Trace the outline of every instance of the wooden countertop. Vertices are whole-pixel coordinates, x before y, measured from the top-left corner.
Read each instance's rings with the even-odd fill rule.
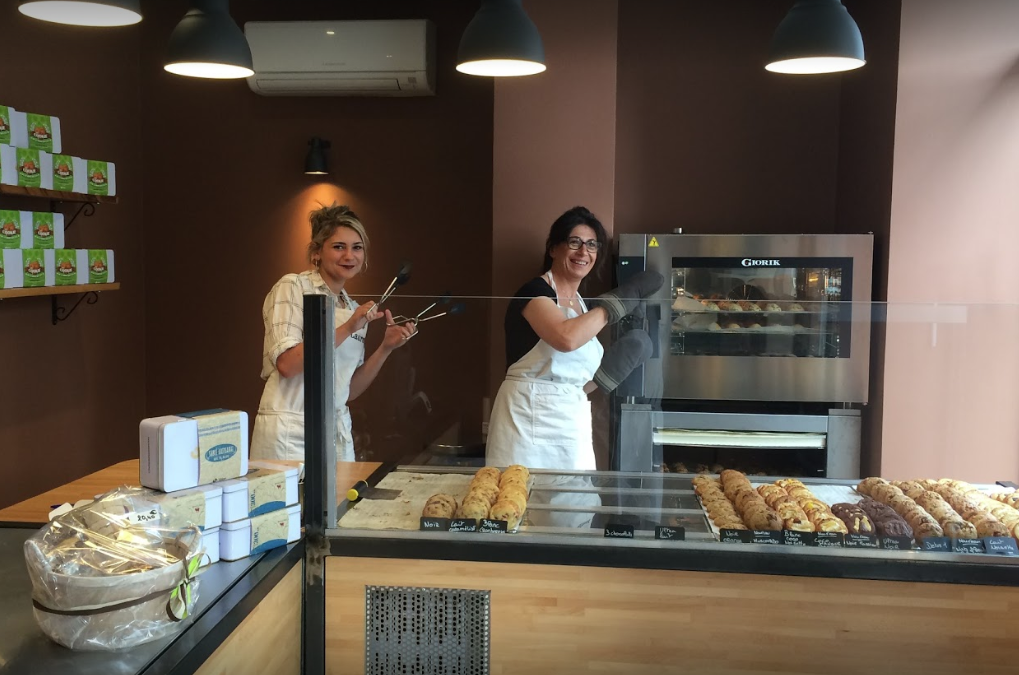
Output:
[[[66,502],[73,503],[81,499],[91,499],[98,495],[122,485],[139,485],[139,459],[132,459],[111,466],[41,494],[0,510],[0,523],[10,523],[38,525],[46,523],[52,507]],[[345,494],[346,490],[359,480],[366,480],[381,464],[377,462],[340,462],[337,466],[337,494]]]

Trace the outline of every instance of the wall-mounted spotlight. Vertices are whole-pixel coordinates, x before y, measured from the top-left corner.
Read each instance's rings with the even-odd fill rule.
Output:
[[[774,72],[792,74],[808,74],[842,72],[862,67],[865,63],[863,39],[858,26],[840,0],[798,0],[777,28],[772,40],[769,61],[765,69]]]
[[[22,0],[18,8],[21,13],[33,18],[51,22],[71,25],[103,27],[132,25],[141,21],[140,0]]]
[[[254,74],[251,52],[243,32],[229,14],[228,0],[191,0],[191,8],[177,25],[170,37],[164,69],[172,73],[194,77],[218,79],[233,79],[249,77]]]
[[[312,175],[323,175],[328,174],[328,163],[325,151],[331,147],[330,141],[315,137],[308,142],[309,148],[305,162],[305,174]]]
[[[481,6],[464,31],[459,46],[457,71],[472,75],[493,76],[519,76],[536,74],[546,70],[543,44],[538,30],[523,8],[521,0],[482,0]]]

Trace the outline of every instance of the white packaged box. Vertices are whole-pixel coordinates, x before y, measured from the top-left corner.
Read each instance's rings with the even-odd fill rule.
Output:
[[[24,281],[24,275],[21,250],[0,250],[0,288],[7,289],[22,288]]]
[[[202,532],[202,544],[205,551],[199,567],[203,567],[210,564],[220,561],[220,527],[215,528],[209,529]]]
[[[15,147],[7,145],[0,145],[0,183],[11,186],[18,186],[17,158]]]
[[[298,502],[298,487],[299,467],[265,460],[250,460],[248,473],[245,477],[222,482],[223,496],[222,512],[224,522],[234,522],[284,508]]]
[[[297,541],[300,537],[300,520],[301,508],[298,503],[286,508],[243,520],[232,522],[224,522],[220,529],[220,559],[231,561],[267,551]]]
[[[27,114],[10,108],[10,124],[11,128],[10,137],[10,145],[16,147],[29,147],[27,120]]]
[[[219,483],[166,493],[154,491],[148,498],[153,503],[153,513],[157,516],[161,516],[160,526],[172,529],[183,528],[190,524],[197,525],[202,532],[219,527],[222,523],[222,489]]]
[[[87,193],[87,183],[86,179],[87,163],[85,159],[65,154],[52,154],[53,175],[53,190],[78,193]]]
[[[140,424],[140,482],[145,486],[167,492],[171,492],[247,475],[248,470],[248,417],[244,411],[211,410],[145,419]]]
[[[0,249],[33,248],[33,217],[32,212],[3,209],[0,213]]]

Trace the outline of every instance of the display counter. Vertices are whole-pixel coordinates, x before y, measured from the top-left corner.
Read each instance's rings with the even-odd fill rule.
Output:
[[[464,645],[478,644],[477,655],[503,672],[588,672],[592,670],[723,673],[735,672],[858,673],[864,661],[896,673],[1012,672],[1019,649],[1010,635],[1019,625],[1019,557],[990,554],[849,548],[722,542],[691,487],[692,476],[608,472],[570,473],[533,471],[528,512],[515,533],[491,533],[414,529],[432,486],[467,485],[475,470],[452,467],[402,466],[378,471],[368,482],[385,491],[339,509],[338,526],[327,531],[331,554],[326,563],[326,672],[385,672],[366,668],[374,647],[380,658],[401,658],[391,646],[402,630],[386,625],[385,607],[394,602],[405,608],[400,620],[439,615],[466,592],[483,594],[486,620],[453,631]],[[814,492],[854,492],[850,481],[806,480]],[[424,637],[442,643],[451,630],[440,622],[423,622]],[[567,515],[573,526],[548,524],[550,511]],[[370,525],[358,512],[393,514]],[[597,495],[597,504],[578,505],[578,494]],[[656,526],[667,526],[673,538],[656,540]],[[558,499],[538,494],[565,485]],[[575,524],[580,511],[589,523]],[[407,599],[408,589],[424,595]]]

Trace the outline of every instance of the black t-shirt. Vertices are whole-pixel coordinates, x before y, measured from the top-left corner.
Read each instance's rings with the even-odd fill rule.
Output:
[[[516,293],[507,310],[504,325],[506,341],[506,349],[507,369],[522,358],[538,343],[540,339],[522,314],[526,305],[535,297],[548,297],[555,301],[556,293],[543,277],[536,277],[522,286]]]

